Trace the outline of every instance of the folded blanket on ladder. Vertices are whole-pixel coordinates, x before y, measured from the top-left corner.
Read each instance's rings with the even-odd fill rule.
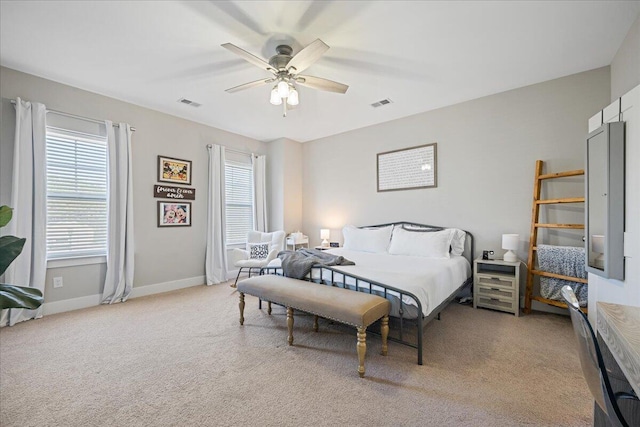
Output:
[[[537,253],[539,268],[542,271],[585,279],[587,277],[585,269],[585,251],[583,247],[556,246],[539,244],[537,247]],[[579,283],[561,279],[546,277],[540,277],[540,293],[542,297],[554,300],[562,301],[561,290],[563,286],[568,285],[573,289],[579,302],[580,306],[586,306],[588,298],[587,284]]]
[[[278,258],[282,259],[282,267],[284,276],[299,279],[304,279],[311,270],[312,267],[318,265],[330,266],[341,265],[355,265],[355,263],[341,256],[326,253],[320,250],[308,249],[300,249],[296,251],[282,251],[278,253]]]

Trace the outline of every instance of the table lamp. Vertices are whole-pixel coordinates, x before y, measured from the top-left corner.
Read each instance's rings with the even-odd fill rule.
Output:
[[[502,248],[507,250],[503,257],[504,261],[511,262],[515,262],[518,260],[516,254],[512,251],[518,249],[519,245],[519,234],[502,234]]]
[[[321,245],[323,247],[328,247],[329,245],[328,239],[330,238],[330,229],[321,229],[320,232],[320,238],[323,239]]]

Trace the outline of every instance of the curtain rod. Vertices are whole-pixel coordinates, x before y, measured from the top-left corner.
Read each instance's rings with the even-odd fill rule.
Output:
[[[229,148],[226,146],[224,146],[226,151],[230,151],[236,153],[246,155],[255,155],[257,158],[258,156],[253,153],[249,153],[245,152],[235,149]],[[209,149],[213,147],[213,145],[212,144],[208,144],[207,147]]]
[[[49,109],[47,107],[46,111],[52,113],[72,118],[80,119],[81,120],[93,122],[101,124],[104,124],[104,120],[100,120],[86,117],[72,114],[55,110]],[[134,132],[136,131],[136,127],[130,127],[131,131]],[[119,127],[119,124],[115,123],[113,123],[114,128],[115,127]],[[12,99],[10,102],[15,105],[16,101]]]

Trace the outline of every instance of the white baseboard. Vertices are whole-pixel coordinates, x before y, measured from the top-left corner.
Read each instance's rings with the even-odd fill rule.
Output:
[[[134,287],[129,298],[135,298],[155,294],[171,291],[205,284],[205,276],[198,276],[190,278],[167,282],[138,287]],[[96,306],[100,305],[102,297],[101,293],[93,295],[46,303],[43,306],[43,316],[75,310]]]
[[[197,276],[190,278],[182,279],[174,281],[166,282],[138,287],[134,287],[129,297],[130,298],[135,298],[149,295],[171,291],[199,285],[203,285],[207,282],[205,276]]]
[[[100,305],[102,295],[100,294],[93,295],[46,303],[43,304],[43,316],[75,310]]]

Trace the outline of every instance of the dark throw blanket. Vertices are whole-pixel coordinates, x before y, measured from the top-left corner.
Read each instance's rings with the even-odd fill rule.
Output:
[[[282,267],[284,276],[299,279],[304,279],[314,266],[356,265],[355,263],[341,256],[330,254],[320,250],[310,249],[299,249],[296,251],[290,251],[288,250],[279,252],[278,255],[282,262]]]

